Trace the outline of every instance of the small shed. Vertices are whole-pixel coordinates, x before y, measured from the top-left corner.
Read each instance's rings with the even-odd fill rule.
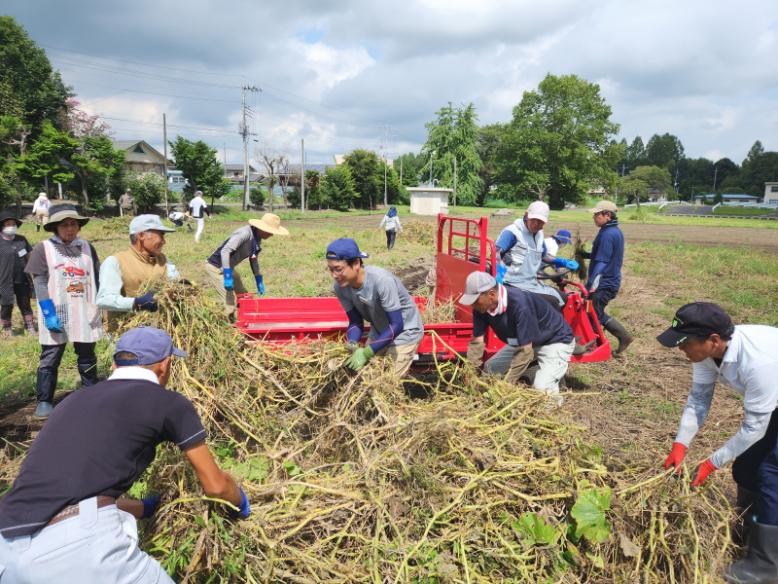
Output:
[[[410,209],[411,213],[419,215],[436,215],[440,213],[444,214],[448,214],[448,204],[449,196],[453,193],[453,189],[424,186],[418,187],[408,187],[407,189],[410,194]]]

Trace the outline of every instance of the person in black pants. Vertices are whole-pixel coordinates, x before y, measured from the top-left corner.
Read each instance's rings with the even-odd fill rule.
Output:
[[[24,272],[31,246],[25,237],[17,234],[17,230],[23,223],[10,212],[6,211],[0,214],[0,335],[7,337],[12,336],[12,316],[14,297],[22,314],[27,331],[31,334],[36,334],[33,311],[30,303],[31,291],[29,279]]]
[[[391,206],[381,221],[378,227],[384,227],[386,233],[387,245],[387,250],[391,250],[394,246],[398,231],[402,231],[402,226],[395,206]]]

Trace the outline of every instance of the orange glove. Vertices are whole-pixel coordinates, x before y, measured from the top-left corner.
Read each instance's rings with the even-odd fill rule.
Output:
[[[665,470],[669,469],[672,465],[676,468],[676,472],[680,472],[682,463],[688,449],[684,444],[678,442],[674,442],[670,453],[666,459],[663,466]]]
[[[697,487],[702,485],[709,475],[718,468],[708,459],[698,467],[697,473],[691,484],[692,487]]]

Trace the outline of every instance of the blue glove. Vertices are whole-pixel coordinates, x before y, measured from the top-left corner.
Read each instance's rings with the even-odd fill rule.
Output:
[[[153,516],[159,506],[161,501],[161,497],[158,493],[154,495],[151,495],[142,499],[141,500],[143,504],[143,513],[142,518],[147,519]]]
[[[565,268],[571,271],[575,271],[579,269],[579,265],[577,261],[570,259],[557,257],[552,260],[551,265],[558,267]]]
[[[142,296],[134,298],[134,307],[138,310],[143,310],[151,312],[156,312],[158,309],[158,303],[154,299],[153,293],[149,292]]]
[[[239,487],[240,494],[241,500],[238,513],[241,518],[248,518],[251,514],[251,509],[249,501],[247,496],[244,490]]]
[[[504,277],[507,271],[507,266],[501,263],[497,265],[496,271],[496,275],[495,279],[498,284],[502,284],[504,280]]]
[[[44,324],[49,331],[57,333],[63,333],[64,329],[55,308],[53,301],[50,299],[47,299],[39,301],[39,306],[44,318]]]
[[[224,285],[224,289],[230,291],[234,289],[233,272],[233,268],[224,268],[223,271]]]
[[[255,280],[257,287],[259,295],[264,295],[266,290],[265,291],[265,286],[263,280],[263,276],[260,274],[255,276]]]

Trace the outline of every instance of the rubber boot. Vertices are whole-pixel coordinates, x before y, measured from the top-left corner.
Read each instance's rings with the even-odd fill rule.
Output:
[[[32,417],[39,419],[46,419],[51,413],[53,409],[53,404],[50,402],[44,402],[38,402],[36,409]]]
[[[731,584],[778,584],[778,526],[762,524],[757,522],[752,525],[749,540],[749,548],[746,557],[728,567],[724,573],[725,580]]]
[[[37,371],[36,396],[38,402],[47,402],[52,403],[58,379],[58,369],[44,368],[39,367]]]
[[[605,330],[611,333],[619,342],[617,349],[614,352],[615,355],[619,355],[633,342],[634,338],[630,335],[619,321],[611,317],[604,325]]]
[[[25,314],[24,317],[25,328],[27,332],[30,336],[37,336],[37,331],[34,314]]]
[[[732,539],[734,543],[741,546],[747,543],[750,530],[755,522],[755,517],[756,505],[758,494],[740,486],[737,486],[737,490],[735,510],[737,514],[737,518],[732,526]]]
[[[36,226],[36,232],[40,232],[40,231],[41,226],[39,222]]]
[[[576,338],[575,349],[574,347],[573,355],[580,355],[585,354],[589,352],[595,348],[596,339],[593,339],[587,343],[581,345]]]
[[[10,337],[13,335],[12,326],[12,320],[1,319],[0,322],[0,335],[4,338]]]

